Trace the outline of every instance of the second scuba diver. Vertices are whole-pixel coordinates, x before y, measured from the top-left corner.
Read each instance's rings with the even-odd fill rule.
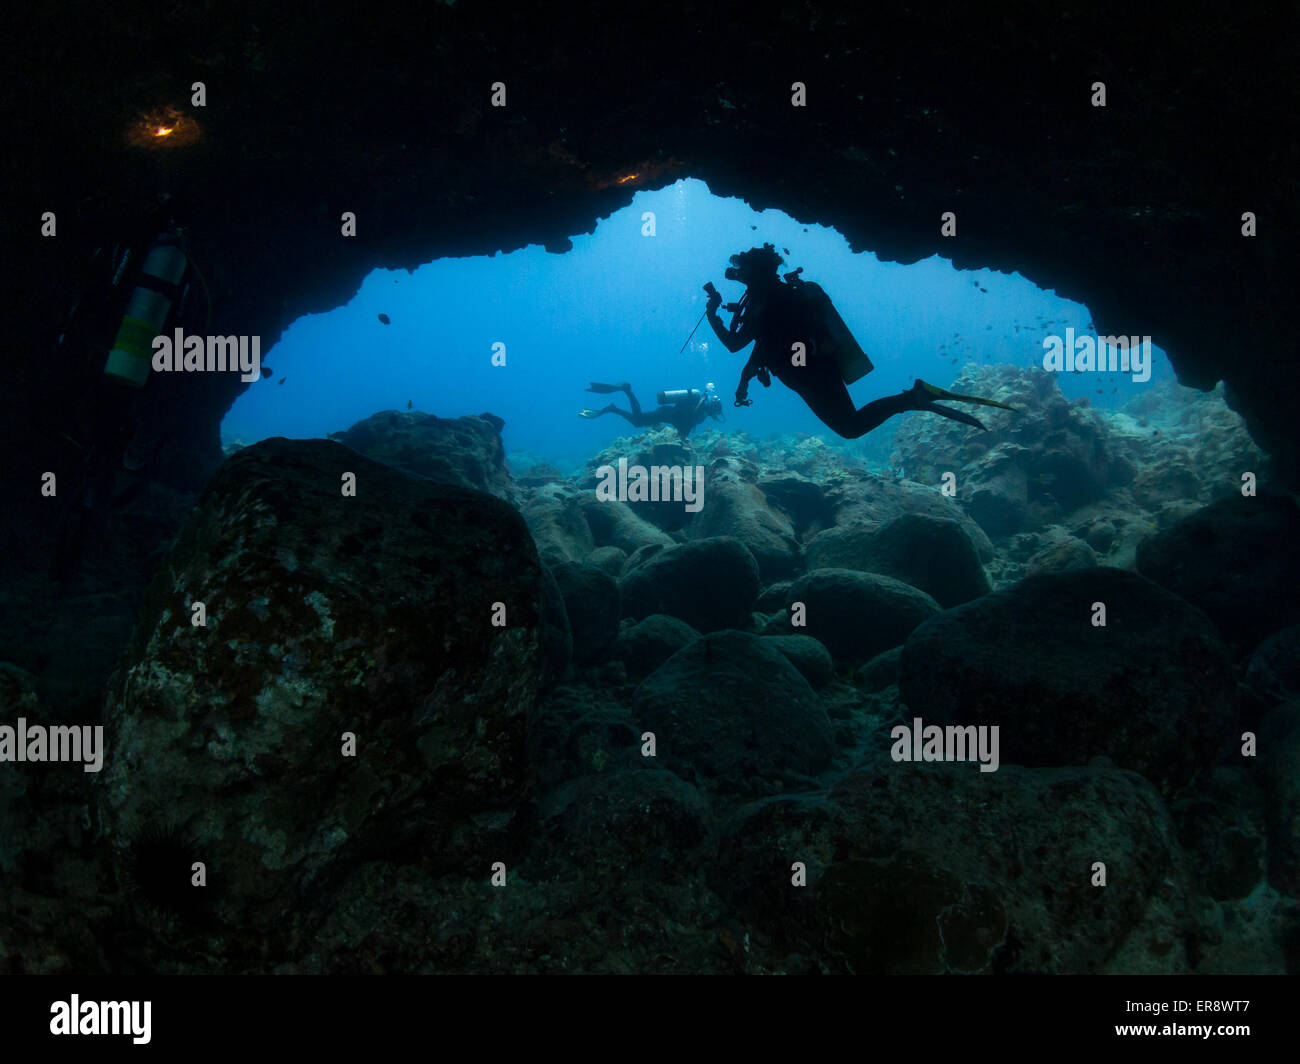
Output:
[[[651,411],[643,411],[629,384],[606,384],[594,382],[585,390],[599,394],[625,393],[631,410],[624,410],[611,403],[599,410],[585,409],[579,412],[583,418],[596,418],[610,413],[619,415],[638,428],[667,424],[673,425],[683,439],[688,437],[693,429],[709,417],[719,420],[724,420],[722,403],[712,383],[707,384],[703,393],[696,388],[657,392],[658,407]]]

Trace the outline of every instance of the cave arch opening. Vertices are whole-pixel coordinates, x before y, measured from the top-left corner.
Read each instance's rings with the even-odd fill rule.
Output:
[[[750,390],[755,406],[735,411],[729,404],[747,353],[727,353],[704,323],[686,340],[705,308],[704,282],[714,282],[728,301],[740,298],[741,286],[722,277],[729,255],[770,241],[784,257],[783,271],[803,266],[804,276],[822,285],[876,368],[849,389],[857,404],[907,388],[918,376],[947,388],[970,366],[1041,367],[1047,335],[1094,335],[1089,309],[1012,272],[958,269],[939,255],[908,265],[881,261],[871,252],[855,252],[839,232],[772,209],[757,212],[742,200],[714,196],[703,181],[685,178],[658,190],[642,191],[558,255],[535,245],[509,253],[435,260],[413,270],[374,270],[346,305],[296,320],[263,358],[272,373],[242,394],[222,421],[222,445],[232,448],[272,436],[326,437],[380,410],[416,410],[447,417],[490,412],[505,420],[503,435],[512,465],[537,459],[571,469],[630,427],[620,418],[583,420],[577,410],[590,405],[589,382],[629,382],[648,407],[658,391],[715,383],[727,406],[724,430],[759,436],[806,432],[848,449],[876,468],[887,466],[892,423],[857,441],[840,441],[811,414],[796,395],[778,385]],[[1174,375],[1163,352],[1154,348],[1150,381],[1136,383],[1128,373],[1092,372],[1056,374],[1065,397],[1113,409]]]

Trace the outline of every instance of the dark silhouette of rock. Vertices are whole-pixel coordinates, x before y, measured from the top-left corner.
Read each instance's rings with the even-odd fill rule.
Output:
[[[354,424],[339,439],[344,445],[379,462],[441,483],[452,484],[487,492],[507,501],[514,502],[514,489],[506,463],[500,432],[504,422],[500,418],[487,414],[474,417],[441,418],[431,414],[405,411],[383,411]]]
[[[734,478],[712,477],[707,481],[702,508],[689,525],[689,534],[694,540],[724,535],[739,540],[747,547],[758,563],[760,579],[769,581],[792,574],[801,567],[800,548],[792,525],[786,516],[772,509],[762,491],[753,484]]]
[[[758,567],[751,553],[737,540],[724,537],[696,541],[662,550],[625,574],[620,582],[625,616],[640,619],[658,612],[680,618],[701,632],[745,627],[759,587]]]
[[[937,478],[932,486],[905,480],[894,480],[859,472],[844,472],[835,477],[827,489],[827,499],[835,509],[835,523],[839,526],[862,526],[877,528],[897,518],[917,514],[954,520],[961,524],[975,545],[980,561],[987,563],[994,558],[994,550],[987,534],[956,501],[941,494]]]
[[[1247,651],[1272,632],[1300,622],[1300,507],[1289,496],[1263,491],[1256,498],[1233,495],[1212,504],[1138,545],[1137,568],[1140,573],[1204,610],[1228,641]]]
[[[596,547],[595,540],[580,506],[581,491],[571,486],[554,484],[545,486],[524,496],[520,505],[520,509],[536,544],[539,555],[545,564],[552,566],[568,561],[584,561]]]
[[[911,514],[891,520],[878,527],[854,525],[831,528],[813,537],[804,548],[809,569],[845,568],[891,576],[927,593],[945,608],[979,597],[991,590],[988,578],[980,561],[976,545],[958,521],[921,514]]]
[[[720,849],[716,886],[791,953],[812,949],[832,959],[831,970],[868,974],[1067,972],[1098,971],[1142,921],[1147,904],[1173,890],[1179,862],[1168,815],[1155,789],[1134,774],[1098,767],[1028,770],[1009,765],[984,775],[973,765],[886,764],[849,773],[828,795],[770,798],[745,806],[728,825]],[[787,855],[793,849],[807,865],[809,890],[789,891],[773,886],[779,870],[789,879]],[[1102,853],[1111,871],[1106,906],[1099,908],[1087,875]]]
[[[793,581],[785,580],[772,583],[765,586],[753,605],[756,611],[766,613],[772,613],[784,608],[787,598],[787,592]]]
[[[548,688],[566,676],[573,656],[573,637],[562,592],[551,570],[543,565],[542,574],[542,641],[545,654],[546,666],[543,681]]]
[[[808,477],[792,471],[783,470],[763,475],[758,482],[758,487],[762,490],[770,504],[784,513],[798,535],[803,536],[834,524],[834,508],[823,486]]]
[[[1063,537],[1047,545],[1031,556],[1028,562],[1028,576],[1043,572],[1058,572],[1094,568],[1098,565],[1096,552],[1084,541],[1073,537]]]
[[[671,546],[675,542],[671,536],[645,518],[641,512],[644,504],[638,503],[633,505],[622,501],[598,499],[592,489],[584,488],[578,497],[578,502],[596,543],[601,546],[613,546],[621,549],[630,555],[641,547],[649,545]]]
[[[799,671],[813,687],[819,688],[835,679],[834,666],[830,655],[825,646],[816,639],[806,635],[777,635],[764,637],[767,644],[776,647]]]
[[[519,513],[491,495],[411,477],[331,442],[280,440],[241,449],[213,478],[147,595],[129,655],[110,694],[106,716],[112,751],[103,769],[100,814],[108,839],[120,847],[149,829],[178,826],[222,885],[209,894],[210,918],[289,948],[310,928],[313,891],[351,865],[414,838],[436,861],[456,865],[493,834],[492,819],[473,816],[515,809],[526,780],[525,737],[544,671],[544,573]],[[357,474],[357,497],[342,497],[339,478],[345,470]],[[206,626],[191,625],[194,602],[206,603]]]
[[[676,652],[699,637],[700,633],[684,621],[664,614],[654,614],[634,623],[624,622],[609,655],[623,661],[630,679],[639,680],[655,670]]]
[[[539,810],[542,833],[547,845],[540,849],[540,868],[560,867],[555,854],[576,862],[598,881],[607,880],[612,885],[639,873],[661,883],[674,878],[690,878],[689,870],[680,867],[683,855],[689,855],[705,842],[709,834],[710,812],[707,800],[698,789],[670,771],[642,768],[584,777],[571,782],[544,796]]]
[[[1202,612],[1139,575],[1107,568],[1040,575],[930,619],[909,636],[901,660],[900,695],[910,710],[929,724],[999,725],[1003,763],[1039,766],[1082,764],[1101,754],[1122,767],[1140,772],[1163,789],[1185,783],[1200,769],[1208,768],[1223,745],[1233,738],[1236,686],[1227,650]],[[1093,625],[1097,602],[1105,604],[1106,626]]]
[[[874,692],[899,683],[900,663],[903,649],[901,645],[878,654],[860,668],[855,675],[855,681],[867,691]]]
[[[1281,892],[1292,897],[1300,896],[1300,702],[1290,702],[1274,709],[1262,723],[1259,730],[1260,769],[1268,802],[1267,814],[1270,843],[1269,864],[1269,881]]]
[[[1180,842],[1197,869],[1206,890],[1216,900],[1245,898],[1252,893],[1264,877],[1267,846],[1265,798],[1260,782],[1261,774],[1241,765],[1218,767],[1183,792],[1171,806]]]
[[[1300,700],[1300,625],[1295,625],[1275,633],[1260,643],[1251,657],[1247,672],[1247,681],[1258,695],[1274,703],[1296,700]]]
[[[588,663],[600,659],[617,634],[621,609],[618,583],[605,572],[593,566],[569,562],[553,567],[552,571],[563,597],[573,641],[574,660],[579,663]]]
[[[770,780],[788,773],[816,774],[828,765],[832,751],[831,726],[824,707],[806,680],[769,640],[735,630],[707,634],[676,653],[637,687],[634,708],[637,720],[657,735],[659,762],[677,773],[697,772],[722,789],[744,793],[771,792]]]
[[[891,577],[847,569],[815,569],[794,582],[787,593],[787,618],[781,631],[811,635],[825,645],[835,659],[852,664],[863,663],[882,651],[901,644],[918,624],[941,611],[939,605],[925,592]],[[804,604],[806,627],[800,627],[790,606],[798,601]]]
[[[627,552],[620,547],[610,546],[596,548],[587,558],[587,564],[595,566],[617,580],[627,559]]]

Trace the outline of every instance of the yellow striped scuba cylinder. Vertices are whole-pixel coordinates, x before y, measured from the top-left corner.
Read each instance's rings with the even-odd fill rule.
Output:
[[[142,387],[147,381],[151,366],[153,339],[164,330],[169,315],[180,298],[179,284],[187,269],[188,261],[181,237],[172,231],[158,236],[150,247],[129,300],[113,346],[108,356],[104,370],[105,375],[131,387]]]

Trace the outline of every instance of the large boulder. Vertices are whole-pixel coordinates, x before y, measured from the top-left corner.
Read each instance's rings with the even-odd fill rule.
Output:
[[[599,546],[619,548],[629,555],[641,547],[649,545],[672,546],[675,542],[670,535],[644,518],[637,512],[641,505],[636,503],[637,509],[623,501],[598,499],[592,490],[586,489],[578,497],[578,504],[595,541]]]
[[[564,601],[573,643],[573,657],[577,663],[589,663],[600,659],[617,634],[621,609],[618,584],[610,575],[594,566],[569,562],[553,567],[552,571]]]
[[[1059,572],[1083,569],[1096,568],[1098,561],[1096,553],[1088,543],[1075,537],[1063,536],[1048,543],[1030,557],[1027,564],[1028,575],[1034,575],[1045,572]]]
[[[692,542],[657,551],[644,562],[626,571],[620,583],[625,616],[640,619],[656,613],[665,613],[683,620],[702,633],[728,628],[743,628],[749,624],[751,608],[759,589],[758,566],[749,550],[737,540],[725,536]]]
[[[834,509],[835,523],[839,525],[856,525],[877,528],[903,516],[918,514],[957,521],[963,527],[974,544],[981,563],[988,563],[994,559],[994,549],[988,536],[955,500],[943,494],[938,478],[931,485],[905,480],[887,479],[877,475],[845,471],[836,475],[827,491],[827,501]]]
[[[419,479],[372,461],[334,442],[274,439],[241,450],[215,474],[146,596],[128,657],[110,690],[106,713],[108,759],[100,780],[100,822],[123,861],[124,875],[157,871],[157,860],[139,860],[140,839],[184,869],[181,885],[166,884],[178,910],[188,908],[190,861],[204,861],[210,877],[204,916],[285,951],[301,941],[330,902],[329,885],[352,864],[412,844],[433,861],[452,867],[498,841],[527,782],[526,733],[544,671],[544,572],[524,523],[515,509],[487,494]],[[341,495],[340,476],[356,473],[356,497]],[[199,601],[206,606],[206,625],[191,624]]]
[[[835,678],[833,661],[825,646],[813,637],[805,635],[765,635],[765,642],[779,650],[815,688],[821,688]]]
[[[656,734],[658,755],[665,766],[682,775],[697,771],[726,789],[749,794],[771,789],[765,781],[789,772],[812,775],[827,767],[832,753],[831,725],[824,706],[803,676],[767,639],[736,631],[723,631],[703,636],[675,654],[637,687],[634,706],[637,720]]]
[[[1140,573],[1204,610],[1229,642],[1249,651],[1270,633],[1300,622],[1300,507],[1288,496],[1262,491],[1257,497],[1229,496],[1204,508],[1138,545],[1137,568]]]
[[[640,876],[662,883],[667,878],[691,879],[691,872],[682,866],[682,857],[709,840],[709,806],[699,790],[673,773],[649,766],[580,777],[547,794],[539,804],[539,819],[543,843],[534,856],[540,872],[556,874],[573,862],[581,866],[589,876],[613,889],[635,889]]]
[[[1218,900],[1246,898],[1253,893],[1264,877],[1268,845],[1264,794],[1254,765],[1241,758],[1238,765],[1220,765],[1182,792],[1169,808],[1179,831],[1179,841],[1198,873],[1198,881],[1210,896]],[[1274,750],[1264,751],[1262,761],[1266,767]]]
[[[655,469],[691,470],[694,477],[701,464],[689,440],[682,440],[672,428],[654,430],[636,439],[619,438],[589,461],[580,479],[581,485],[600,506],[607,504],[595,499],[594,490],[603,482],[607,482],[610,470],[618,471],[622,460],[628,468],[641,467],[655,477]],[[693,519],[695,512],[686,509],[683,501],[664,499],[653,501],[647,499],[630,502],[638,518],[667,532],[681,529]],[[615,539],[603,540],[631,551],[634,547]]]
[[[379,462],[441,483],[458,485],[490,493],[508,501],[514,501],[513,487],[500,434],[504,420],[492,414],[445,419],[419,412],[390,410],[375,414],[353,425],[337,438],[346,446]]]
[[[1195,772],[1212,764],[1217,751],[1233,737],[1236,685],[1228,652],[1204,614],[1137,574],[1106,568],[1031,576],[1017,585],[933,617],[913,631],[902,654],[900,684],[901,700],[927,724],[998,724],[1003,762],[1037,766],[1083,764],[1099,754],[1111,757],[1119,766],[1140,772],[1162,788],[1187,782]],[[1105,604],[1105,626],[1093,625],[1097,603]]]
[[[591,565],[605,572],[617,580],[629,555],[624,550],[618,547],[610,546],[596,548],[586,559],[587,564]]]
[[[1024,528],[1030,523],[1029,502],[1029,466],[1032,455],[1028,448],[1005,442],[970,462],[963,471],[962,486],[962,500],[968,512],[988,535],[998,537],[1010,535]]]
[[[1269,880],[1281,892],[1291,897],[1300,896],[1300,700],[1276,707],[1261,724],[1259,731],[1260,764],[1262,777],[1267,797],[1267,816],[1270,845]]]
[[[655,670],[675,653],[698,638],[701,634],[684,621],[664,614],[654,614],[634,623],[625,621],[615,640],[609,656],[623,662],[630,679],[639,680]]]
[[[829,526],[834,522],[834,507],[828,498],[824,487],[807,477],[795,472],[783,470],[766,474],[758,480],[758,486],[763,492],[769,504],[776,508],[788,518],[797,534],[802,536]]]
[[[1268,701],[1275,703],[1300,699],[1300,625],[1295,625],[1274,634],[1261,642],[1252,655],[1247,671],[1247,681],[1257,694]]]
[[[780,948],[792,955],[816,954],[821,970],[876,974],[1001,973],[1076,973],[1098,971],[1143,918],[1149,904],[1177,894],[1178,855],[1168,814],[1152,786],[1134,774],[1103,767],[1028,770],[1009,765],[987,775],[971,765],[894,764],[887,762],[851,772],[829,794],[771,798],[748,804],[728,823],[721,845],[715,884]],[[790,865],[796,859],[806,865],[808,889],[789,889]],[[1104,861],[1109,875],[1105,887],[1092,881],[1095,861]]]
[[[978,547],[964,526],[956,520],[921,514],[907,514],[877,527],[857,525],[839,526],[825,530],[812,538],[804,550],[809,569],[842,568],[878,573],[896,578],[927,593],[946,609],[988,593],[992,589],[979,557]]]
[[[702,508],[689,525],[689,535],[694,539],[729,535],[745,544],[757,561],[761,578],[765,583],[789,575],[801,567],[799,542],[789,518],[770,507],[764,494],[756,485],[735,478],[718,476],[709,478],[702,500]]]
[[[80,750],[81,762],[55,765],[37,762],[4,762],[0,770],[0,897],[19,887],[50,898],[60,898],[63,908],[79,905],[100,891],[111,889],[97,873],[91,823],[85,811],[94,802],[93,789],[95,758],[99,756],[101,767],[113,753],[107,734],[101,747]],[[98,719],[98,713],[83,715],[83,710],[60,711],[41,700],[35,678],[13,663],[0,662],[0,725],[17,730],[21,718],[31,732],[37,728],[80,727]],[[11,972],[15,949],[30,940],[25,926],[19,934],[6,933],[0,947],[0,972]],[[5,924],[6,928],[19,933],[19,924]],[[0,917],[6,915],[0,901]]]
[[[821,642],[837,660],[850,664],[862,664],[881,652],[903,643],[916,626],[941,611],[939,605],[927,593],[891,577],[847,569],[815,569],[794,582],[786,593],[788,617],[777,631],[810,635]],[[795,619],[794,603],[802,603],[805,625],[790,627],[790,621]]]
[[[586,560],[595,549],[596,543],[580,504],[582,493],[573,487],[557,484],[549,484],[525,496],[519,507],[535,542],[541,560],[550,567],[566,562]]]

